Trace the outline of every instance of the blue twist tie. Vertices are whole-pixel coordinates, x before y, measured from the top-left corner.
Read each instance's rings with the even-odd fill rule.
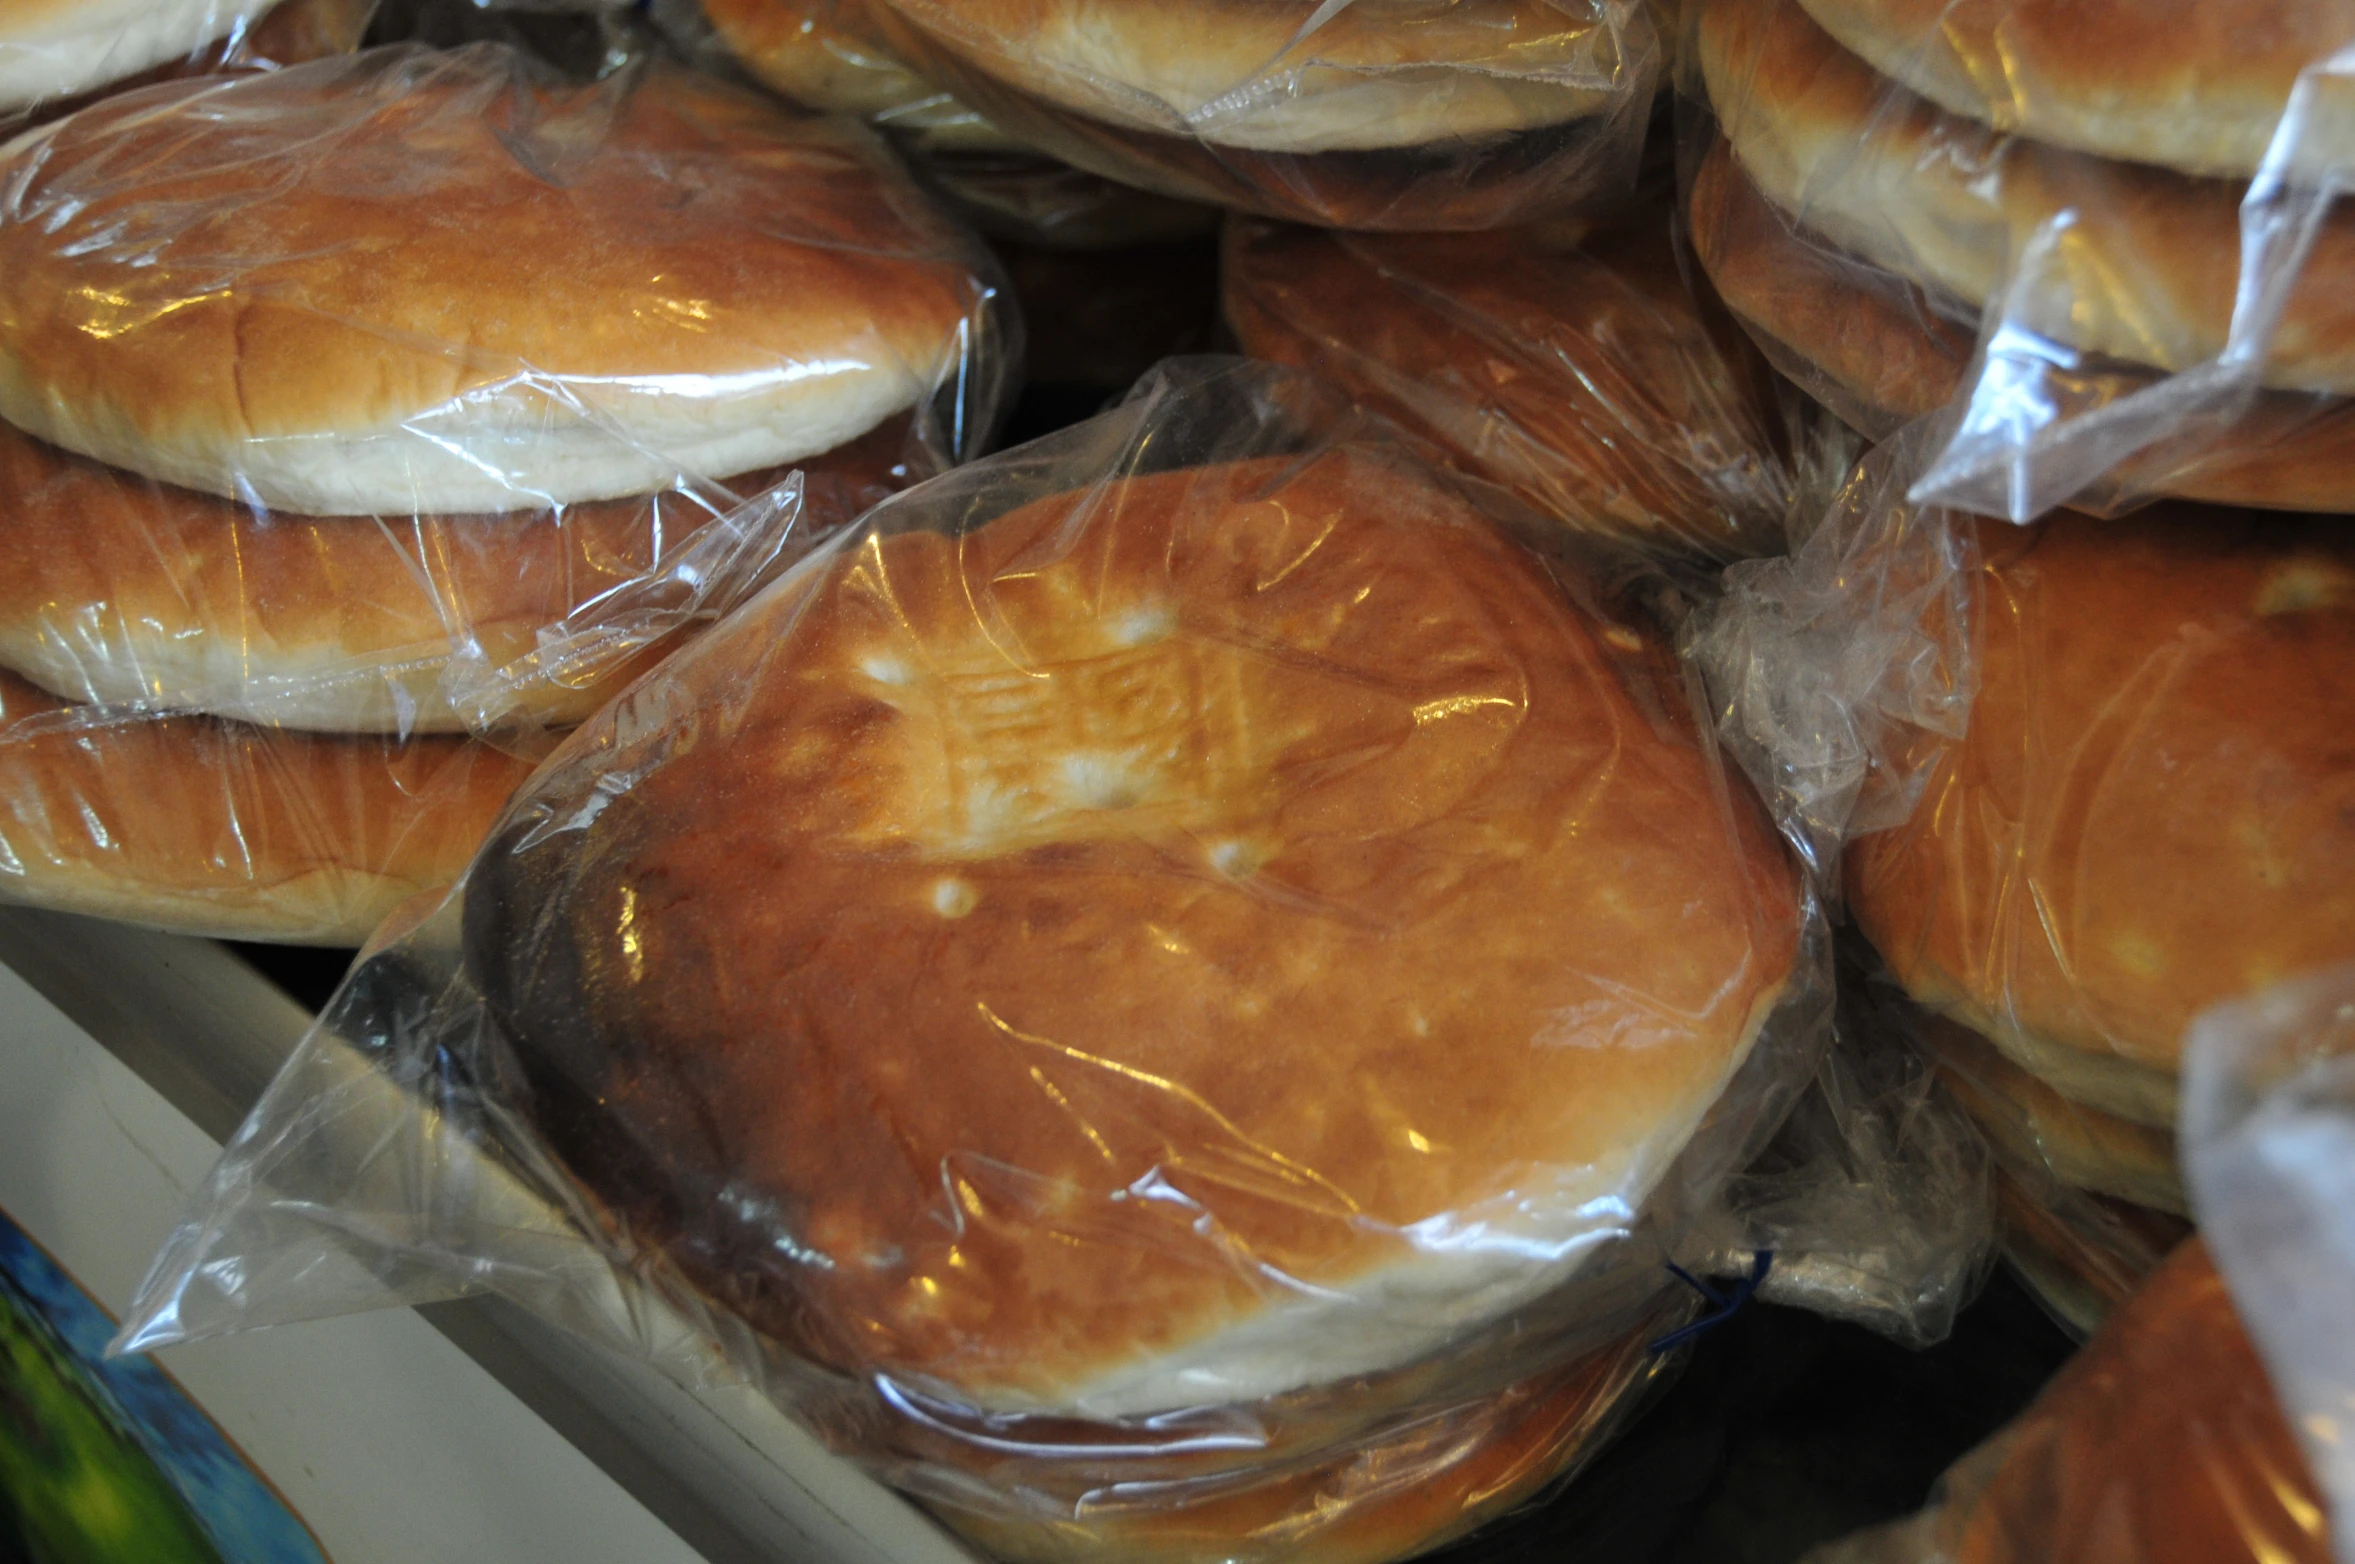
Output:
[[[1774,1259],[1774,1251],[1755,1251],[1750,1273],[1724,1294],[1672,1262],[1665,1267],[1670,1273],[1702,1296],[1714,1311],[1650,1343],[1650,1351],[1655,1354],[1664,1353],[1727,1321],[1754,1295],[1769,1273]]]

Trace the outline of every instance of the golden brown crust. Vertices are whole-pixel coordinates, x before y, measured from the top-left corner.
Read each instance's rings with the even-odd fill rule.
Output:
[[[2177,372],[2213,359],[2226,347],[2241,266],[2240,184],[2092,157],[2001,134],[1914,97],[1836,45],[1793,0],[1715,0],[1702,11],[1697,47],[1711,102],[1741,164],[1767,198],[1839,247],[1979,308],[2000,290],[2014,323],[2072,346],[2135,364]],[[2319,227],[2262,369],[2264,384],[2289,390],[2355,393],[2355,262],[2355,215],[2335,210]],[[2053,244],[2033,285],[2006,287],[2019,255],[2066,217],[2066,242]]]
[[[1925,1016],[1920,1024],[1942,1082],[1986,1135],[2002,1159],[2069,1186],[2181,1216],[2189,1216],[2189,1205],[2177,1166],[2175,1138],[2168,1129],[2133,1122],[2068,1099],[1967,1028],[1942,1017]]]
[[[2092,1335],[2115,1307],[2136,1292],[2153,1270],[2192,1233],[2192,1225],[2181,1217],[2012,1172],[1999,1161],[1994,1172],[2003,1257],[2049,1315],[2081,1341]]]
[[[1974,350],[1976,332],[1899,275],[1838,251],[1765,201],[1720,138],[1703,161],[1692,191],[1691,216],[1696,252],[1727,305],[1766,342],[1770,355],[1805,389],[1866,434],[1884,438],[1905,422],[1943,406],[1954,396]],[[2171,442],[2116,470],[2116,480],[2207,503],[2332,513],[2355,510],[2355,399],[2263,392],[2227,433],[2189,460]]]
[[[1735,333],[1716,334],[1680,278],[1665,223],[1632,224],[1574,249],[1542,250],[1525,234],[1348,236],[1254,221],[1230,221],[1222,270],[1225,312],[1246,354],[1316,371],[1361,403],[1430,438],[1462,468],[1501,483],[1566,527],[1732,556],[1780,548],[1786,483],[1765,414],[1762,369]]]
[[[2195,173],[2248,177],[2262,162],[2300,71],[2326,62],[2355,37],[2355,4],[2348,0],[1801,0],[1818,25],[1877,69],[1950,110],[2047,142],[2109,157],[2164,164]],[[2316,162],[2346,162],[2348,141],[2324,108],[2314,119]]]
[[[2205,1247],[2195,1239],[2177,1249],[2051,1382],[2026,1414],[1949,1476],[1935,1555],[1971,1564],[2329,1564],[2328,1512],[2253,1344]]]
[[[854,134],[659,65],[628,83],[572,90],[533,85],[510,53],[483,45],[437,54],[398,48],[226,83],[171,85],[99,104],[17,146],[0,240],[0,410],[30,434],[151,476],[309,512],[521,508],[642,491],[649,458],[613,432],[702,473],[747,471],[831,448],[913,403],[952,356],[981,289],[956,239]],[[504,478],[438,454],[454,439]],[[344,489],[396,491],[383,502],[347,504]],[[540,389],[553,376],[594,415]],[[429,412],[431,440],[404,431]]]
[[[897,58],[867,16],[864,0],[702,0],[702,10],[732,55],[762,83],[809,108],[870,116],[934,95],[939,91]]]
[[[926,1374],[984,1405],[1143,1409],[1247,1383],[1264,1395],[1351,1353],[1410,1359],[1483,1317],[1463,1288],[1549,1285],[1523,1249],[1444,1252],[1408,1239],[1406,1224],[1450,1221],[1524,1178],[1559,1195],[1489,1217],[1496,1233],[1565,1219],[1591,1192],[1641,1183],[1720,1089],[1791,969],[1800,917],[1790,863],[1746,797],[1726,805],[1658,640],[1573,607],[1532,557],[1412,469],[1345,446],[1310,460],[1182,470],[1034,502],[956,540],[924,531],[877,538],[687,654],[607,719],[643,728],[649,710],[726,712],[727,741],[690,725],[581,832],[489,857],[468,898],[468,950],[542,1092],[541,1121],[577,1174],[737,1314],[826,1362]],[[1343,1304],[1350,1331],[1282,1336],[1328,1304],[1259,1280],[1280,1273],[1343,1295],[1394,1274],[1422,1292]],[[1224,1354],[1255,1330],[1294,1355],[1238,1365]],[[1169,1364],[1201,1364],[1191,1392],[1170,1390]]]
[[[676,554],[722,502],[681,492],[517,515],[323,519],[268,512],[127,475],[43,445],[0,423],[0,610],[0,664],[72,700],[141,701],[331,731],[450,732],[466,727],[441,682],[450,659],[462,651],[498,668],[535,650],[541,632]],[[902,485],[906,420],[894,420],[866,438],[805,464],[805,504],[797,526],[830,531]],[[521,692],[531,719],[558,726],[579,722],[619,686],[611,673],[585,683],[536,684]],[[786,476],[777,470],[734,479],[736,494],[751,497]]]
[[[2167,1123],[2172,1100],[2103,1093],[2102,1082],[2062,1078],[2072,1057],[2171,1083],[2186,1026],[2200,1009],[2355,952],[2355,601],[2355,547],[2342,524],[2161,506],[2110,524],[2067,515],[2029,529],[1981,525],[1979,688],[1966,737],[1941,758],[1909,823],[1855,843],[1847,866],[1851,904],[1862,929],[1915,997],[1971,1026],[2071,1096],[2144,1123]]]
[[[0,895],[10,900],[211,936],[357,946],[402,900],[454,882],[531,766],[477,741],[443,737],[401,741],[287,733],[204,717],[137,717],[96,725],[11,675],[0,673]]]
[[[1877,436],[1950,400],[1975,346],[1975,330],[1938,314],[1923,291],[1886,270],[1865,264],[1811,239],[1799,225],[1765,200],[1718,137],[1694,177],[1689,210],[1694,253],[1731,312],[1813,373],[1793,377],[1820,398],[1822,381],[1847,404],[1833,409]]]
[[[762,85],[809,109],[868,117],[885,128],[908,133],[927,150],[1018,151],[1021,146],[895,56],[869,13],[870,0],[702,0],[702,10],[731,56]]]
[[[1649,22],[1640,16],[1609,22],[1542,0],[1463,0],[1437,9],[1418,0],[1362,0],[1338,9],[1298,0],[886,0],[885,29],[905,40],[907,28],[1013,88],[1060,108],[1136,129],[1188,133],[1215,144],[1294,153],[1412,146],[1427,142],[1510,134],[1604,112],[1648,93],[1656,63]]]
[[[1320,1564],[1378,1564],[1425,1553],[1526,1502],[1608,1437],[1632,1391],[1661,1366],[1646,1329],[1559,1369],[1344,1445],[1317,1461],[1292,1466],[1259,1481],[1173,1488],[1163,1506],[1093,1506],[1066,1522],[1027,1522],[936,1505],[942,1519],[997,1558],[1028,1564],[1083,1564],[1111,1557],[1140,1564],[1200,1564],[1273,1554],[1314,1559]]]

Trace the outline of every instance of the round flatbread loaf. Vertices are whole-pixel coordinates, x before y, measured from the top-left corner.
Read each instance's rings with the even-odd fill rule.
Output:
[[[0,163],[0,416],[43,440],[148,477],[305,515],[404,515],[521,510],[646,492],[676,479],[757,471],[834,449],[914,404],[959,365],[989,291],[963,238],[933,216],[883,152],[855,127],[800,117],[682,71],[656,65],[588,87],[547,86],[511,50],[482,44],[444,53],[404,47],[224,82],[170,84],[108,100],[17,142]]]
[[[1427,433],[1463,468],[1499,482],[1568,528],[1727,557],[1780,549],[1789,480],[1766,417],[1766,374],[1720,313],[1712,323],[1681,279],[1665,225],[1654,221],[1594,235],[1576,247],[1542,248],[1528,235],[1346,235],[1246,220],[1230,223],[1221,272],[1226,316],[1247,354],[1308,369],[1410,429]]]
[[[1619,110],[1638,96],[1648,101],[1658,53],[1649,23],[1640,13],[1572,0],[1362,0],[1340,7],[1299,0],[873,0],[895,18],[981,72],[1045,103],[1118,126],[1261,152],[1307,153],[1385,149],[1510,135]]]
[[[1270,1459],[1261,1472],[1189,1473],[1183,1456],[1169,1463],[1128,1502],[1103,1502],[1101,1454],[1084,1442],[1101,1429],[1066,1424],[1076,1441],[1064,1475],[1075,1485],[1097,1475],[1099,1482],[1071,1495],[1073,1513],[1034,1518],[934,1501],[935,1512],[993,1557],[1021,1564],[1082,1564],[1114,1557],[1128,1564],[1198,1564],[1207,1557],[1259,1557],[1277,1546],[1322,1564],[1374,1564],[1423,1555],[1530,1500],[1614,1433],[1627,1404],[1662,1368],[1651,1327],[1561,1367],[1455,1405],[1431,1407],[1304,1459]],[[984,1444],[968,1453],[975,1465],[997,1466],[1003,1455]]]
[[[1710,101],[1743,169],[1774,205],[1838,247],[1979,309],[1999,294],[2010,323],[2077,349],[2168,372],[2213,361],[2227,346],[2241,268],[2240,184],[2100,159],[1996,132],[1908,93],[1841,48],[1792,0],[1714,0],[1702,9],[1696,42]],[[2267,386],[2298,391],[2355,391],[2355,214],[2336,210],[2319,225],[2258,375]],[[2032,245],[2038,250],[2030,276],[2014,279]]]
[[[1729,309],[1739,316],[1777,366],[1850,425],[1876,439],[1951,402],[1959,390],[1975,349],[1977,313],[1928,293],[1899,275],[1838,250],[1763,199],[1720,138],[1704,159],[1693,184],[1690,213],[1696,255]],[[2232,427],[2188,456],[2179,442],[2163,442],[2113,472],[2115,481],[2207,503],[2337,514],[2355,510],[2355,399],[2262,391]]]
[[[455,657],[489,670],[529,656],[568,615],[583,614],[582,633],[598,623],[598,603],[677,559],[700,529],[736,498],[751,498],[787,476],[778,471],[656,495],[512,515],[385,518],[289,516],[145,480],[57,451],[0,423],[0,647],[0,664],[71,700],[194,709],[266,724],[338,732],[458,732],[469,726],[444,680]],[[802,511],[756,524],[822,533],[848,521],[905,481],[897,469],[905,423],[896,419],[864,439],[806,465]],[[643,663],[627,663],[517,687],[523,715],[550,726],[577,724]]]
[[[909,134],[928,150],[1020,151],[1022,146],[937,86],[918,75],[894,55],[867,15],[868,0],[702,0],[702,10],[730,55],[756,80],[796,103],[815,110],[852,114]]]
[[[357,946],[405,899],[454,882],[531,766],[479,741],[448,736],[399,741],[284,732],[199,716],[97,720],[0,672],[0,899],[222,938]]]
[[[531,1084],[534,1122],[622,1225],[755,1328],[847,1371],[916,1376],[974,1406],[1101,1418],[1260,1398],[1412,1362],[1565,1281],[1638,1208],[1724,1088],[1791,978],[1803,915],[1793,866],[1748,796],[1728,793],[1658,636],[1573,602],[1538,559],[1408,462],[1346,444],[1312,456],[1173,470],[1038,499],[962,534],[890,531],[808,564],[581,730],[469,882],[467,957]]]
[[[1847,858],[1850,903],[1860,927],[1914,997],[1979,1033],[2067,1096],[2142,1124],[2172,1125],[2181,1039],[2197,1012],[2295,973],[2355,959],[2355,590],[2355,546],[2342,523],[2157,506],[2113,523],[2066,515],[2028,529],[1981,525],[1979,688],[1965,738],[1941,756],[1907,825],[1858,840]]]
[[[0,115],[91,91],[193,53],[255,25],[279,0],[11,0],[0,12]]]
[[[2331,1510],[2314,1479],[2262,1360],[2204,1243],[2195,1240],[2179,1246],[2048,1384],[2028,1411],[1944,1478],[1942,1512],[1908,1525],[1908,1548],[1922,1556],[1984,1564],[2109,1564],[2123,1555],[2152,1564],[2330,1564]]]
[[[2007,1163],[2031,1168],[2066,1185],[2184,1217],[2191,1214],[2179,1171],[2174,1135],[2164,1128],[2134,1123],[2064,1097],[1973,1032],[1942,1016],[1922,1017],[1923,1036],[1941,1080]]]
[[[2355,0],[1800,0],[1820,27],[1875,69],[1950,111],[2054,145],[2201,174],[2247,178],[2262,164],[2301,71],[2323,65],[2355,39]],[[2324,98],[2312,104],[2301,128],[2300,162],[2320,169],[2355,162],[2355,127]]]

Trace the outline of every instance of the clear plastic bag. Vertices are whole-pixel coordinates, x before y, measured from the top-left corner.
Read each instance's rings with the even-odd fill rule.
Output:
[[[2119,1296],[2179,1237],[2184,1203],[2171,1140],[2182,1032],[2200,1008],[2296,969],[2355,957],[2355,774],[2344,761],[2344,712],[2355,708],[2355,552],[2336,523],[2171,505],[2112,522],[2069,514],[2029,528],[1969,523],[1902,499],[1935,432],[1916,425],[1873,454],[1820,530],[1790,559],[1740,563],[1692,633],[1730,742],[1829,872],[1836,854],[1848,910],[1900,985],[1933,1015],[1922,1032],[2004,1163],[2007,1244],[2059,1313],[2083,1327]]]
[[[2082,1340],[2191,1233],[2174,1136],[2167,1129],[2126,1120],[2065,1096],[1968,1027],[1908,1004],[1910,1026],[1947,1092],[1982,1134],[1993,1152],[2003,1251],[2013,1270],[2057,1322]]]
[[[148,921],[285,938],[352,940],[389,909],[383,896],[339,899],[332,916],[304,920],[270,886],[316,872],[373,873],[373,838],[266,824],[391,810],[442,873],[461,864],[489,818],[484,798],[440,814],[407,740],[467,733],[529,752],[876,500],[977,450],[1003,401],[1012,321],[993,263],[856,127],[797,117],[674,68],[638,63],[592,85],[566,85],[502,46],[435,53],[403,46],[261,75],[164,84],[118,95],[25,135],[0,154],[0,573],[0,670],[76,708],[0,728],[0,791],[10,795],[0,896],[55,902],[42,862],[120,878],[66,900],[138,917],[146,871],[205,841],[222,916],[207,915],[183,871],[160,869]],[[64,726],[190,799],[189,841],[167,841],[169,813],[57,766]]]
[[[352,52],[359,47],[374,10],[374,0],[178,0],[164,5],[117,0],[102,4],[50,2],[15,6],[0,24],[0,134],[59,116],[106,94],[159,81],[249,71],[269,71]]]
[[[1941,753],[1964,733],[1977,676],[1972,621],[1978,538],[1944,511],[1909,504],[1903,497],[1922,447],[1918,430],[1868,452],[1837,486],[1819,519],[1789,555],[1737,562],[1725,570],[1722,595],[1701,608],[1685,631],[1688,654],[1704,676],[1721,740],[1747,772],[1826,887],[1837,893],[1841,850],[1851,838],[1898,825],[1910,816]]]
[[[2355,1559],[2355,1474],[2345,1434],[2355,1401],[2355,1334],[2347,1329],[2355,1263],[2355,1068],[2355,966],[2305,976],[2204,1012],[2188,1035],[2182,1138],[2203,1237],[2181,1244],[2117,1309],[2022,1418],[1954,1467],[1924,1513],[1812,1553],[1809,1564],[1995,1564],[2014,1559],[2042,1564],[2281,1564]]]
[[[2355,700],[2355,547],[2334,522],[2170,505],[2115,522],[2068,514],[2034,527],[1976,526],[1901,499],[1923,444],[1919,428],[1874,451],[1820,530],[1790,559],[1739,563],[1693,635],[1729,738],[1806,835],[1846,851],[1847,906],[1897,979],[1924,1004],[1986,1038],[2066,1097],[2141,1125],[2171,1123],[2181,1035],[2198,1009],[2291,971],[2355,955],[2355,780],[2343,761],[2343,714]]]
[[[1339,234],[1236,218],[1228,224],[1222,278],[1226,315],[1247,354],[1309,369],[1431,442],[1442,457],[1503,485],[1564,526],[1721,558],[1780,551],[1794,494],[1791,442],[1762,364],[1682,282],[1665,212],[1650,208],[1600,231],[1563,237],[1532,229],[1498,236]]]
[[[1941,412],[1966,381],[1975,348],[1979,312],[1797,229],[1757,192],[1721,138],[1704,156],[1692,188],[1689,211],[1697,253],[1713,284],[1778,370],[1847,423],[1873,438],[1885,438],[1912,419]],[[2080,507],[2117,506],[2154,493],[2219,504],[2321,512],[2355,510],[2355,401],[2282,392],[2256,394],[2226,432],[2186,450],[2181,441],[2161,442],[2125,457],[2076,497]]]
[[[488,1289],[685,1372],[746,1374],[832,1442],[1007,1558],[1388,1558],[1434,1544],[1539,1491],[1606,1437],[1692,1305],[1662,1263],[1764,1143],[1816,1065],[1829,1014],[1821,925],[1789,852],[1714,753],[1666,640],[1586,562],[1534,553],[1491,518],[1510,499],[1420,466],[1390,431],[1303,378],[1237,360],[1177,361],[1098,419],[939,477],[880,506],[594,717],[542,768],[443,909],[367,955],[224,1157],[130,1314],[133,1348],[380,1303]]]
[[[2160,495],[2338,512],[2350,502],[2347,215],[2334,207],[2355,147],[2355,8],[2242,0],[2166,16],[2132,4],[2072,5],[2063,0],[1702,0],[1688,24],[1686,88],[1706,106],[1688,126],[1701,248],[1735,304],[1803,384],[1827,388],[1861,415],[1940,405],[1942,423],[1913,488],[1914,497],[2024,522],[2065,503],[2118,511]]]
[[[1205,234],[1215,229],[1216,215],[1204,207],[1104,179],[1049,156],[1001,130],[961,101],[922,77],[893,53],[873,18],[871,0],[659,0],[654,11],[665,33],[691,57],[711,68],[739,70],[765,88],[809,109],[857,116],[870,122],[906,154],[919,177],[977,227],[997,239],[1076,250],[1119,248]]]
[[[894,52],[872,18],[870,0],[694,0],[692,14],[682,7],[665,7],[666,25],[702,52],[704,29],[731,60],[767,88],[804,107],[863,118],[915,148],[927,152],[1026,153],[1031,149],[913,70]]]
[[[454,880],[530,769],[528,762],[464,734],[414,737],[299,732],[191,714],[129,713],[62,702],[0,671],[0,892],[7,900],[222,937],[356,946],[399,904]]]
[[[2136,1124],[2172,1124],[2182,1035],[2199,1009],[2293,971],[2355,957],[2355,771],[2345,763],[2345,712],[2355,708],[2355,545],[2338,524],[2179,508],[2108,522],[2066,515],[2032,529],[1984,528],[1980,539],[1978,689],[1966,735],[1937,762],[1921,805],[1904,825],[1857,842],[1848,857],[1848,906],[1894,974],[1921,1001],[1985,1038],[2062,1095]]]
[[[2026,1413],[1944,1475],[1930,1507],[1905,1521],[1844,1539],[1807,1554],[1806,1564],[2233,1564],[2329,1564],[2325,1511],[2279,1403],[2205,1246],[2196,1239],[2181,1246],[2061,1370]]]
[[[1765,1154],[1731,1182],[1720,1222],[1703,1224],[1711,1247],[1688,1268],[1735,1275],[1760,1251],[1774,1257],[1757,1295],[1768,1301],[1867,1326],[1910,1347],[1925,1348],[1946,1339],[1959,1312],[1975,1298],[1996,1254],[1999,1173],[1983,1141],[1915,1042],[1912,1010],[1842,951],[1835,1039],[1815,1077]]]
[[[2355,1561],[2355,1450],[2348,1433],[2355,1416],[2355,1332],[2349,1331],[2349,1299],[2355,1296],[2355,982],[2355,966],[2339,966],[2209,1010],[2186,1040],[2184,1108],[2180,1126],[2195,1205],[2237,1310],[2268,1369],[2315,1481],[2326,1498],[2338,1561]]]
[[[1632,189],[1663,53],[1649,10],[1633,0],[1276,0],[1120,0],[1116,5],[1065,0],[869,0],[866,13],[893,53],[1022,142],[1096,174],[1182,199],[1325,226],[1396,230],[1487,229],[1615,201]]]

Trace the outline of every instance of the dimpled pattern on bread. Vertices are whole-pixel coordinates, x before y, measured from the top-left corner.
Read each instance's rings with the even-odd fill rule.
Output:
[[[1260,1397],[1409,1362],[1564,1279],[1644,1198],[1746,1053],[1794,965],[1802,909],[1791,862],[1746,794],[1727,795],[1657,634],[1577,605],[1535,557],[1409,464],[1349,445],[1305,457],[1171,471],[1037,500],[963,534],[882,532],[786,581],[587,727],[474,877],[467,904],[468,957],[533,1081],[536,1122],[628,1230],[753,1324],[832,1364],[922,1376],[980,1406],[1104,1417]]]

